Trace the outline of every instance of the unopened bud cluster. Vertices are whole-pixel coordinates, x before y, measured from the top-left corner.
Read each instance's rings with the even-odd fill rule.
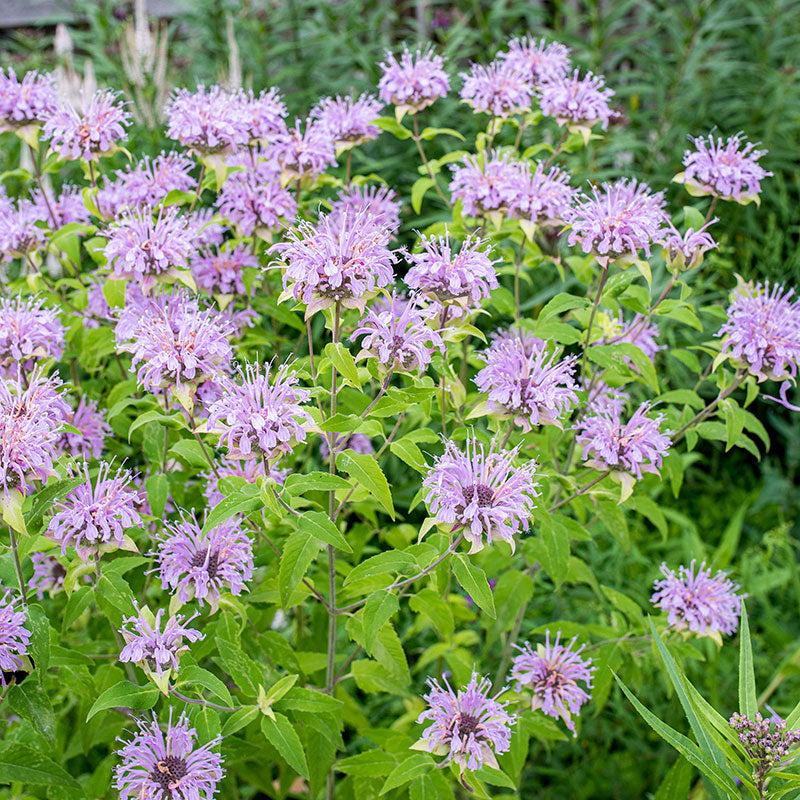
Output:
[[[736,731],[739,739],[749,757],[758,763],[758,769],[762,774],[786,760],[791,750],[800,743],[800,729],[787,729],[786,721],[778,719],[764,719],[760,713],[756,713],[753,719],[735,712],[729,721],[731,728]]]

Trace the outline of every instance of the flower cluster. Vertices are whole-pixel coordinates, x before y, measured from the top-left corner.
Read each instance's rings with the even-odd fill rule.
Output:
[[[512,69],[526,78],[533,87],[539,87],[543,84],[562,78],[566,75],[569,67],[569,49],[561,43],[556,42],[548,44],[543,38],[537,41],[530,37],[512,39],[508,44],[508,50],[498,54],[498,58],[504,60]]]
[[[65,577],[67,573],[66,569],[55,556],[41,553],[32,553],[31,558],[33,566],[33,573],[27,584],[28,588],[35,590],[38,600],[42,600],[46,592],[53,594],[63,587]]]
[[[359,215],[369,214],[373,224],[379,228],[385,229],[390,236],[396,234],[400,226],[401,204],[394,190],[384,185],[360,185],[343,189],[332,203],[330,216],[332,221],[337,224],[346,224],[347,220]]]
[[[374,96],[363,94],[356,98],[349,97],[324,98],[310,111],[310,119],[319,121],[332,141],[339,145],[353,146],[377,138],[381,129],[371,123],[379,116],[382,105]]]
[[[446,95],[450,87],[449,78],[444,69],[444,59],[429,49],[416,51],[413,55],[405,46],[399,59],[391,53],[387,53],[385,61],[379,64],[382,74],[378,84],[379,96],[383,102],[397,107],[397,112],[400,117],[407,112],[416,113],[431,105],[438,99]]]
[[[237,245],[224,251],[219,249],[206,251],[200,254],[192,260],[191,267],[192,273],[198,286],[210,293],[231,294],[245,294],[244,275],[244,269],[256,270],[259,266],[257,258],[253,255],[252,251],[243,245]]]
[[[462,202],[464,212],[469,216],[475,217],[494,214],[507,214],[516,207],[519,195],[525,188],[525,180],[521,173],[519,162],[513,160],[510,154],[493,151],[485,151],[480,155],[468,155],[452,169],[453,176],[449,188],[454,198]]]
[[[64,421],[73,428],[77,429],[78,433],[70,430],[64,430],[59,446],[65,451],[88,461],[92,458],[99,458],[102,452],[105,438],[111,433],[111,429],[105,419],[105,413],[99,409],[96,401],[82,395],[74,411],[70,410],[66,413]]]
[[[18,671],[22,666],[21,656],[26,656],[32,635],[25,627],[28,620],[26,611],[19,608],[20,598],[14,598],[8,590],[4,590],[0,599],[0,683],[4,688],[7,684],[5,673]]]
[[[533,87],[526,75],[517,69],[507,60],[497,60],[486,66],[473,64],[468,73],[460,73],[464,82],[461,92],[461,98],[477,112],[489,114],[494,117],[507,117],[513,114],[519,114],[529,109],[532,101]]]
[[[0,298],[0,375],[15,376],[20,368],[24,371],[30,371],[38,360],[50,358],[57,360],[63,355],[65,340],[65,329],[61,322],[58,310],[44,305],[44,299],[40,297],[19,295],[11,298]]]
[[[55,85],[52,74],[28,71],[20,81],[15,72],[10,67],[7,72],[0,69],[0,130],[7,130],[34,124],[41,124],[56,111],[58,103]]]
[[[227,91],[216,85],[208,88],[201,84],[194,93],[186,89],[176,89],[167,102],[167,136],[178,141],[186,147],[201,154],[232,150],[249,143],[252,121],[243,113],[245,108],[240,95]]]
[[[599,122],[604,131],[609,123],[616,115],[609,103],[610,98],[614,96],[614,90],[606,87],[604,77],[589,72],[581,78],[577,69],[570,75],[565,75],[546,82],[541,86],[540,108],[543,114],[555,118],[559,125],[589,129]]]
[[[752,718],[737,712],[733,714],[729,721],[730,728],[735,731],[749,758],[754,762],[756,778],[763,778],[768,771],[790,760],[792,752],[800,743],[800,729],[787,729],[787,723],[781,719],[764,719],[758,711]]]

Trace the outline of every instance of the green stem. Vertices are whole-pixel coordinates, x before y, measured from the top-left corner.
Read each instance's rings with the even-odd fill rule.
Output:
[[[443,201],[449,210],[452,206],[449,200],[442,191],[433,173],[422,146],[418,120],[416,112],[412,116],[414,132],[412,137],[415,142],[421,159],[435,190],[442,201]]]
[[[13,527],[9,526],[11,547],[12,550],[16,573],[23,605],[27,609],[28,603],[26,593],[26,589],[21,566],[18,550],[18,546],[15,533]]]

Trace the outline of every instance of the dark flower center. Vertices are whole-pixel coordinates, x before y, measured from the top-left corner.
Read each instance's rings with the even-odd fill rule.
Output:
[[[218,570],[219,554],[218,552],[212,552],[208,557],[207,571],[210,578],[215,578]],[[208,549],[196,552],[192,558],[191,565],[193,567],[200,567],[204,566],[206,562],[206,558],[208,554]]]
[[[57,562],[52,566],[51,573],[53,579],[57,581],[66,577],[67,571],[63,565]]]
[[[479,721],[476,717],[462,712],[459,716],[457,725],[458,729],[458,733],[461,738],[475,732],[479,725]]]
[[[170,785],[174,784],[187,774],[187,768],[186,761],[182,758],[174,756],[169,756],[158,762],[150,775],[151,780],[159,785],[165,793],[172,795],[172,789]]]
[[[472,502],[477,496],[477,502],[480,507],[488,507],[492,505],[494,494],[493,490],[488,486],[481,484],[474,484],[463,488],[464,496],[467,503]]]

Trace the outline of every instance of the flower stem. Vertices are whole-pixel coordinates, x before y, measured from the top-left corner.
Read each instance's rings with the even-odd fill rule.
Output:
[[[15,568],[23,605],[27,609],[28,603],[26,593],[26,589],[21,566],[18,550],[18,546],[15,533],[13,527],[9,526],[11,547],[13,555]]]
[[[555,504],[549,508],[547,513],[549,514],[580,496],[584,494],[590,489],[601,481],[610,474],[610,470],[606,470],[573,494]]]
[[[418,120],[416,112],[412,116],[414,132],[412,137],[416,144],[421,159],[435,190],[440,198],[450,210],[451,203],[442,191],[433,173],[422,146]]]

